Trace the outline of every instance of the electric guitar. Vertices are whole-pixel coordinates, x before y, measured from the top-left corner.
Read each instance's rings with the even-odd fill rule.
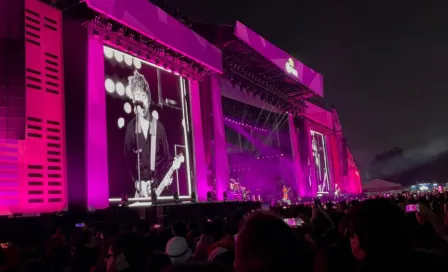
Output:
[[[335,197],[339,197],[340,193],[340,188],[336,189],[335,194],[334,192]]]
[[[151,197],[152,193],[154,193],[158,198],[160,195],[167,186],[171,185],[172,181],[172,176],[174,172],[175,171],[179,169],[181,164],[185,162],[185,158],[183,154],[182,153],[177,156],[174,159],[170,168],[167,172],[165,176],[156,189],[152,189],[152,186],[153,180],[145,181],[136,181],[136,197],[142,197],[147,198]]]
[[[172,176],[174,172],[175,171],[179,169],[181,164],[185,162],[185,158],[183,154],[182,153],[180,154],[174,158],[172,165],[159,185],[155,190],[155,193],[158,198],[167,186],[171,185],[172,181]]]

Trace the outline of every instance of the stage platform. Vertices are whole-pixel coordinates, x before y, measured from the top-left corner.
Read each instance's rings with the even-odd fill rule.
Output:
[[[254,210],[261,209],[261,202],[243,202],[237,201],[213,202],[202,202],[198,203],[190,202],[183,202],[175,203],[171,202],[162,202],[152,205],[149,203],[135,203],[125,207],[120,205],[110,206],[109,211],[116,215],[116,220],[119,222],[135,222],[140,219],[143,218],[150,222],[165,225],[170,225],[174,220],[195,221],[199,221],[205,218],[212,218],[218,216],[222,216],[224,217],[231,213],[238,211],[248,212]]]

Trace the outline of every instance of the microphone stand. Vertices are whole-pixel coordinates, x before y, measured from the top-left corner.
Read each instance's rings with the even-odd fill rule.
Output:
[[[135,115],[136,119],[135,123],[136,129],[135,128],[136,142],[136,147],[137,153],[136,151],[137,159],[137,165],[138,183],[137,188],[139,196],[140,197],[142,197],[142,192],[141,177],[140,160],[140,156],[139,137],[139,130],[141,130],[140,126],[139,115],[138,110],[139,106],[135,106]]]

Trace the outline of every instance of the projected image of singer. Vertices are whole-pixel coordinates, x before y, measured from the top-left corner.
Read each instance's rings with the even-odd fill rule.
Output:
[[[183,161],[180,157],[173,159],[170,153],[167,138],[164,127],[160,121],[157,111],[150,111],[151,101],[151,94],[148,83],[143,75],[136,70],[133,75],[129,77],[129,82],[132,93],[135,117],[128,123],[126,130],[124,146],[124,154],[131,179],[135,186],[135,197],[158,197],[165,187],[171,185],[173,172],[178,169]]]

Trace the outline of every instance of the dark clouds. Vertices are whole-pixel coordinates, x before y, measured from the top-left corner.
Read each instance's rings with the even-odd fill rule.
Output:
[[[181,7],[181,12],[197,20],[230,24],[239,19],[264,37],[299,59],[324,75],[325,85],[325,96],[329,102],[337,107],[343,125],[348,138],[348,143],[358,162],[363,166],[368,165],[375,154],[395,146],[399,146],[406,150],[418,150],[434,141],[444,141],[448,135],[448,33],[448,1],[440,0],[389,0],[361,1],[307,0],[169,0],[170,5]]]

